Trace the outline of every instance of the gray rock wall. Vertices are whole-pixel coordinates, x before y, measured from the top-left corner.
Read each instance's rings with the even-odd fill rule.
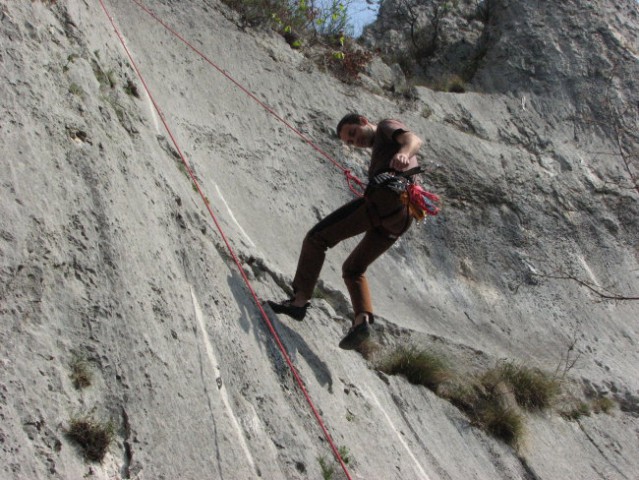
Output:
[[[319,219],[353,197],[337,169],[129,0],[105,1],[171,132],[201,185],[205,200],[195,192],[169,135],[98,2],[1,2],[0,146],[3,152],[0,188],[0,477],[11,479],[79,478],[284,479],[322,478],[321,457],[341,476],[325,440],[206,209],[211,207],[260,298],[285,298],[305,232]],[[336,346],[350,324],[350,311],[340,265],[357,242],[353,239],[329,251],[316,299],[305,323],[269,316],[337,446],[347,449],[353,479],[634,479],[638,470],[638,302],[605,300],[587,287],[636,297],[639,291],[638,198],[623,162],[637,147],[624,137],[622,153],[615,128],[574,121],[583,104],[595,105],[585,77],[563,96],[544,90],[554,77],[516,76],[516,89],[502,89],[497,71],[510,76],[514,63],[501,59],[505,34],[524,39],[523,27],[505,29],[525,3],[504,3],[502,32],[475,82],[486,91],[453,95],[417,87],[410,102],[341,84],[273,34],[239,28],[236,14],[217,2],[160,2],[149,5],[158,16],[291,124],[353,172],[363,173],[367,155],[343,148],[332,135],[336,121],[347,111],[360,111],[373,120],[399,116],[425,140],[420,161],[432,171],[425,178],[444,199],[442,215],[415,227],[369,270],[377,317],[374,339],[382,349],[411,344],[441,353],[460,372],[482,371],[503,358],[561,372],[571,351],[580,360],[566,372],[566,387],[577,397],[606,394],[616,405],[612,412],[570,421],[559,415],[559,405],[543,413],[526,414],[525,442],[517,450],[485,433],[462,411],[424,387],[376,371],[373,362]],[[88,461],[66,433],[72,420],[85,417],[111,422],[114,439],[101,463]],[[617,109],[635,99],[634,78],[619,74],[613,96]],[[89,387],[77,389],[71,374],[79,357],[93,376]],[[631,16],[626,29],[610,20],[622,42],[636,42]],[[606,55],[622,55],[618,41],[607,46]],[[619,128],[630,125],[633,110],[628,109]],[[624,73],[637,66],[623,61]]]

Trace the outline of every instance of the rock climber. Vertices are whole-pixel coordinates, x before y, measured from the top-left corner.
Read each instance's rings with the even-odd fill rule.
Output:
[[[385,119],[375,124],[360,114],[350,113],[342,118],[337,126],[336,133],[343,142],[354,147],[371,149],[370,165],[368,171],[368,186],[363,197],[353,200],[334,211],[314,226],[306,235],[301,248],[297,268],[292,285],[294,294],[292,298],[279,302],[267,301],[275,313],[287,315],[299,321],[303,320],[310,305],[310,300],[324,262],[326,251],[346,239],[364,233],[362,239],[345,261],[342,268],[343,277],[351,299],[354,315],[351,328],[338,345],[344,349],[355,349],[370,336],[370,325],[374,323],[373,308],[368,284],[365,273],[369,266],[407,231],[413,220],[406,204],[400,200],[400,194],[392,188],[387,188],[389,176],[401,176],[402,172],[416,171],[418,164],[416,156],[423,141],[399,120]]]

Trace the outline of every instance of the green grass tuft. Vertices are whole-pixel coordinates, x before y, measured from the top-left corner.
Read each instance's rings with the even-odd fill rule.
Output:
[[[351,461],[350,452],[346,446],[343,445],[338,448],[338,452],[343,461],[347,466]]]
[[[609,414],[615,405],[614,400],[604,396],[595,399],[588,403],[581,401],[574,405],[571,409],[565,410],[559,412],[562,417],[570,421],[576,421],[585,416],[591,416],[591,414],[599,414],[604,413]]]
[[[78,97],[83,97],[84,95],[84,90],[79,85],[75,83],[71,83],[69,87],[69,92],[73,95],[80,96]]]
[[[334,472],[334,466],[323,456],[317,458],[322,472],[322,478],[325,480],[331,480],[333,476]]]

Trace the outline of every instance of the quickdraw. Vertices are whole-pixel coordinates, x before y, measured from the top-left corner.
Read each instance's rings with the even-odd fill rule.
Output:
[[[426,190],[421,186],[413,182],[412,175],[425,172],[419,166],[408,171],[404,172],[385,171],[376,175],[369,184],[369,188],[373,188],[382,187],[390,189],[399,194],[402,204],[408,207],[409,214],[418,221],[423,220],[427,215],[433,216],[437,215],[440,210],[439,204],[441,200],[439,196]]]
[[[422,220],[428,215],[434,216],[438,214],[440,210],[438,203],[440,202],[440,197],[434,193],[424,190],[420,185],[414,184],[408,184],[404,192],[401,193],[400,198],[403,204],[408,206],[409,214],[418,221]]]

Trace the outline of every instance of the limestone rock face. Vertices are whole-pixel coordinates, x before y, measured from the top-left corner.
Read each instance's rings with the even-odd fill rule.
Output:
[[[622,90],[627,104],[636,105],[638,88],[639,32],[639,10],[635,1],[547,1],[487,0],[482,1],[462,0],[454,2],[439,0],[389,0],[382,2],[378,20],[364,31],[363,38],[369,45],[380,50],[390,57],[401,58],[408,68],[406,73],[435,85],[452,75],[460,76],[473,88],[480,91],[500,93],[526,91],[550,95],[581,104],[603,103]]]
[[[348,462],[351,479],[635,479],[639,468],[639,220],[636,2],[516,1],[512,0],[428,2],[414,6],[414,39],[387,2],[365,38],[389,54],[427,46],[427,55],[370,65],[363,86],[343,84],[272,32],[247,28],[227,5],[211,0],[136,2],[130,0],[0,1],[0,395],[0,479],[292,479],[347,478],[334,459],[325,431]],[[420,153],[424,184],[443,198],[441,215],[415,225],[367,271],[375,305],[374,343],[365,355],[337,348],[353,316],[340,266],[359,241],[353,238],[329,250],[312,305],[303,323],[274,315],[260,300],[287,298],[304,235],[316,222],[354,197],[343,176],[326,155],[363,179],[369,153],[341,146],[333,134],[338,119],[354,110],[373,121],[398,117],[424,140]],[[469,409],[473,397],[490,397],[481,375],[504,361],[545,370],[562,383],[562,395],[544,412],[522,410],[523,438],[516,448],[493,435]],[[434,352],[454,370],[435,391],[380,372],[377,361],[400,345]],[[76,419],[100,428],[110,442],[101,461],[95,461],[69,432]],[[453,73],[464,78],[466,93],[436,92],[433,84]],[[497,389],[504,407],[518,401],[510,386]],[[309,406],[290,367],[294,367],[316,410]],[[614,404],[608,414],[595,407],[604,398]],[[450,402],[457,389],[467,395]]]
[[[469,0],[451,1],[390,0],[381,2],[377,21],[364,29],[362,40],[370,47],[381,52],[388,59],[400,62],[408,75],[428,82],[439,83],[452,76],[461,76],[468,79],[472,74],[478,61],[484,54],[489,27],[488,7],[486,3]]]

